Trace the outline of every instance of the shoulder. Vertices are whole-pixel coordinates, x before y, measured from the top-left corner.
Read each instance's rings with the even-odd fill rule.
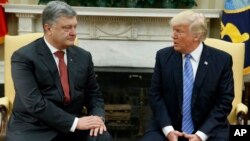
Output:
[[[88,51],[78,46],[72,45],[74,46],[72,46],[67,49],[77,54],[84,55],[90,55],[92,54]]]
[[[212,61],[217,63],[214,63],[220,66],[229,65],[231,66],[233,63],[232,55],[231,55],[225,51],[212,47],[208,46],[204,46],[204,54],[207,54],[211,60]]]
[[[205,44],[204,45],[204,49],[208,50],[209,54],[215,57],[224,58],[231,58],[231,55],[225,51],[212,47]]]
[[[39,38],[35,40],[20,47],[21,46],[13,47],[12,49],[13,51],[12,58],[15,57],[19,57],[17,58],[21,57],[22,59],[27,58],[25,59],[30,59],[34,57],[38,54],[38,50],[40,47],[45,45],[45,43],[43,39],[44,38]],[[41,50],[43,50],[42,48]]]
[[[173,47],[174,46],[169,46],[171,47],[166,47],[161,49],[157,51],[157,55],[161,56],[164,55],[164,56],[167,55],[173,54],[175,51]]]
[[[75,53],[75,54],[82,55],[88,55],[89,56],[90,55],[91,57],[91,53],[83,48],[78,46],[72,45],[74,46],[69,47],[68,50],[69,50]]]
[[[176,52],[173,46],[169,46],[171,47],[166,47],[161,49],[157,51],[156,56],[157,61],[158,59],[161,60],[167,60],[172,56],[175,54],[176,54]]]
[[[84,61],[88,61],[92,60],[92,56],[90,52],[78,46],[74,46],[76,45],[72,46],[68,48],[67,47],[67,51],[68,55],[71,55],[73,57],[83,61],[84,59]]]
[[[24,53],[28,53],[32,51],[35,51],[38,47],[44,43],[45,44],[44,40],[42,39],[44,38],[39,38],[29,43],[27,43],[27,44],[16,49],[16,52]]]

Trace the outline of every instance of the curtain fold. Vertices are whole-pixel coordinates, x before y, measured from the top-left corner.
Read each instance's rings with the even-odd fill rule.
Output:
[[[7,30],[7,26],[5,13],[4,9],[3,4],[7,3],[7,0],[0,0],[0,44],[3,44],[4,40],[4,36],[6,35],[8,31]]]
[[[250,74],[250,42],[249,38],[250,30],[250,1],[248,0],[226,0],[225,2],[224,9],[222,14],[221,29],[221,39],[232,42],[237,43],[245,43],[245,52],[244,75],[246,75]]]

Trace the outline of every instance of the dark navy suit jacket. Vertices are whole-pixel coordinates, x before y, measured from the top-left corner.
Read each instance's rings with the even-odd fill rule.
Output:
[[[197,71],[194,84],[192,98],[192,118],[194,125],[195,131],[199,130],[212,137],[218,137],[227,138],[229,135],[229,124],[227,120],[227,117],[231,110],[232,106],[232,101],[234,97],[234,84],[232,68],[232,58],[229,54],[203,44],[203,49]],[[181,131],[182,117],[183,82],[182,73],[183,67],[182,54],[175,51],[173,47],[168,47],[162,49],[157,52],[155,66],[151,84],[150,92],[149,96],[153,113],[153,118],[148,131],[153,130],[159,130],[161,133],[163,127],[171,125],[177,130]]]

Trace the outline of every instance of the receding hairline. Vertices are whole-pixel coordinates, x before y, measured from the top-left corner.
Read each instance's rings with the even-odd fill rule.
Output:
[[[62,1],[50,1],[46,6],[43,11],[42,14],[42,24],[46,24],[46,23],[50,24],[54,22],[60,17],[72,17],[77,16],[77,14],[75,10],[69,5],[66,3]]]

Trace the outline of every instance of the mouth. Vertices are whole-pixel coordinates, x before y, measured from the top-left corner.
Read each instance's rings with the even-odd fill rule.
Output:
[[[179,45],[178,44],[178,43],[174,41],[173,44],[175,46]]]
[[[73,38],[68,38],[69,41],[75,41],[75,37],[71,37]]]

